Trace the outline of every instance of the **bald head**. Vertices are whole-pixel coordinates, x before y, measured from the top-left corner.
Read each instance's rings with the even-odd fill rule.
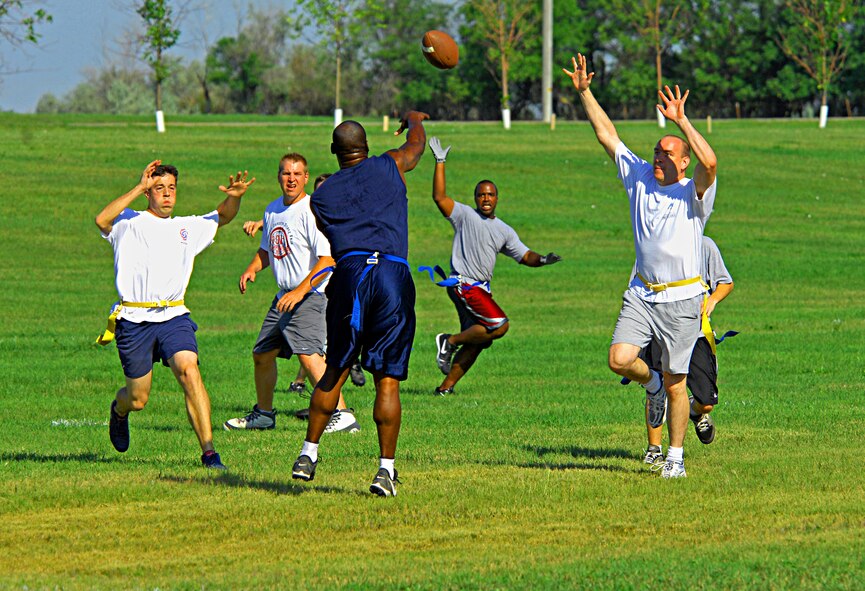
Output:
[[[667,135],[663,137],[662,136],[661,141],[668,140],[672,142],[678,148],[680,156],[690,158],[690,147],[688,143],[682,138],[678,136],[674,135]]]
[[[362,125],[355,121],[349,120],[343,122],[334,129],[332,137],[331,153],[336,155],[341,165],[345,162],[358,161],[366,158],[369,150],[365,131]]]

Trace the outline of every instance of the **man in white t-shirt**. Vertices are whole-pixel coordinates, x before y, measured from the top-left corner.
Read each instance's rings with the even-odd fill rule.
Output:
[[[433,184],[433,199],[442,214],[454,228],[450,277],[439,284],[447,287],[448,294],[456,308],[460,322],[460,332],[452,334],[442,333],[436,336],[437,365],[445,377],[441,385],[435,388],[435,393],[442,396],[454,393],[454,386],[467,373],[483,350],[489,348],[494,341],[504,336],[509,328],[509,319],[492,297],[490,285],[498,253],[505,254],[518,263],[530,267],[539,267],[559,262],[562,258],[554,253],[541,255],[529,249],[520,239],[515,230],[496,216],[498,189],[492,181],[482,179],[474,189],[475,209],[454,200],[446,194],[445,160],[451,146],[443,149],[438,138],[434,137],[428,142],[436,160]]]
[[[267,206],[264,213],[260,247],[239,280],[240,294],[245,293],[248,282],[254,282],[258,272],[267,267],[271,267],[279,289],[265,317],[253,350],[257,403],[247,416],[227,420],[224,429],[271,429],[275,427],[277,410],[273,408],[273,398],[278,376],[277,357],[289,358],[294,353],[306,371],[316,383],[325,371],[326,310],[327,302],[324,289],[328,281],[323,270],[334,265],[329,243],[316,224],[305,189],[309,177],[307,160],[296,152],[281,157],[277,177],[283,194]],[[357,432],[360,428],[352,411],[347,407],[340,391],[337,408],[326,428],[326,432]],[[313,279],[317,290],[312,289]]]
[[[255,179],[247,180],[247,172],[229,176],[229,185],[219,187],[227,196],[214,211],[202,216],[172,216],[176,201],[177,169],[156,160],[147,165],[138,184],[130,191],[109,203],[95,218],[95,223],[114,250],[116,285],[120,300],[113,309],[108,329],[97,341],[106,344],[115,338],[127,385],[120,389],[111,405],[109,428],[111,442],[117,451],[125,452],[129,447],[128,412],[144,410],[151,388],[153,363],[159,360],[171,369],[184,391],[188,418],[197,436],[203,453],[201,460],[207,468],[226,469],[213,447],[210,401],[198,368],[198,350],[195,335],[197,328],[184,304],[185,293],[192,271],[195,257],[212,243],[218,228],[230,222],[237,214],[241,198]],[[130,210],[129,205],[142,194],[147,198],[148,208],[143,211]]]
[[[700,276],[703,228],[711,213],[716,193],[716,157],[712,149],[687,118],[684,107],[689,91],[682,95],[677,85],[674,93],[668,86],[659,96],[664,106],[658,105],[659,112],[678,126],[686,139],[671,135],[663,136],[656,145],[651,164],[638,157],[621,142],[614,126],[591,92],[590,86],[594,73],[587,73],[585,57],[580,54],[573,61],[574,71],[563,70],[572,80],[598,140],[615,163],[629,200],[636,255],[636,274],[625,294],[609,352],[609,366],[615,373],[644,385],[647,393],[650,424],[655,427],[663,423],[669,399],[669,425],[670,445],[662,473],[663,478],[685,477],[683,446],[689,415],[686,381],[691,353],[700,332],[704,284]],[[663,377],[639,358],[639,351],[655,338],[660,342]],[[693,180],[685,177],[692,151],[697,160]]]

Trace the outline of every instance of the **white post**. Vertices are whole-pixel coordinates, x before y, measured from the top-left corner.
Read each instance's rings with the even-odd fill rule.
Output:
[[[825,128],[827,124],[829,108],[828,105],[821,105],[820,111],[819,122],[819,128]]]
[[[165,133],[165,128],[164,115],[162,110],[158,110],[155,112],[156,120],[156,125],[158,133]]]
[[[343,110],[340,108],[336,108],[334,111],[334,127],[336,127],[342,123],[343,117]]]
[[[509,108],[504,108],[506,109],[502,109],[502,115],[503,125],[505,130],[509,130],[511,127],[511,113]]]
[[[542,13],[543,11],[542,22],[542,105],[543,121],[547,122],[551,120],[552,112],[552,89],[553,85],[552,78],[553,36],[553,0],[543,0]]]
[[[709,114],[709,116],[707,116],[707,133],[711,134],[712,132],[712,118]]]
[[[665,128],[666,126],[666,119],[664,115],[658,110],[656,108],[657,115],[657,119],[659,128]]]
[[[389,130],[389,116],[385,115],[383,117],[383,131],[386,132]]]

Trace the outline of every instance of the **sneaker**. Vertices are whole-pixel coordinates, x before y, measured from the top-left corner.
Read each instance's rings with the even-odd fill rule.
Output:
[[[128,416],[121,417],[115,412],[116,400],[111,402],[110,411],[109,432],[111,443],[117,451],[122,453],[128,450],[130,440],[128,422]]]
[[[447,388],[443,389],[439,387],[435,387],[434,394],[440,396],[453,395],[454,393],[454,387]]]
[[[275,429],[275,417],[277,413],[276,408],[269,412],[260,410],[256,403],[250,413],[244,417],[230,419],[224,423],[224,430],[244,429],[263,430]]]
[[[306,386],[304,382],[292,382],[288,388],[289,392],[302,396],[306,393]]]
[[[663,464],[665,460],[662,450],[659,446],[649,446],[646,451],[643,461],[646,464],[653,466]]]
[[[313,462],[309,456],[305,455],[300,455],[293,466],[292,473],[292,479],[299,479],[305,481],[311,481],[314,479],[317,462]]]
[[[450,372],[453,354],[457,348],[456,346],[449,343],[448,338],[452,335],[444,333],[441,333],[436,336],[437,356],[436,360],[438,367],[443,374],[447,376]]]
[[[309,408],[305,408],[294,412],[294,416],[299,419],[304,420],[308,420],[309,418]]]
[[[667,459],[661,472],[661,476],[666,479],[673,478],[683,478],[687,476],[685,471],[684,462],[678,462]]]
[[[392,480],[386,468],[380,468],[377,473],[369,489],[371,493],[384,497],[392,496],[396,496],[397,492],[394,485],[395,482],[400,482],[398,479],[398,474],[396,470],[394,470],[394,477]]]
[[[221,461],[219,454],[212,450],[204,453],[201,457],[202,464],[207,468],[211,469],[220,470],[227,470],[227,468]]]
[[[349,373],[351,381],[354,386],[360,387],[364,386],[366,382],[366,378],[362,368],[359,362],[352,365]]]
[[[667,395],[663,385],[656,393],[650,393],[646,389],[646,398],[648,413],[647,417],[650,426],[654,428],[660,427],[666,421],[667,403]]]
[[[698,439],[704,444],[709,444],[713,442],[715,435],[715,426],[713,420],[709,414],[702,414],[704,415],[699,415],[697,419],[692,419]]]
[[[352,409],[338,409],[333,414],[328,424],[325,428],[325,433],[345,432],[354,433],[360,431],[360,425],[356,420]]]

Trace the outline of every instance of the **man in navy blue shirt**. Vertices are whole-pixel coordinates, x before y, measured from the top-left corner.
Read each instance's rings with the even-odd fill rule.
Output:
[[[336,406],[339,393],[359,352],[363,368],[373,374],[376,391],[374,414],[380,444],[380,467],[370,487],[372,493],[382,496],[396,496],[394,460],[401,419],[399,382],[406,379],[411,347],[415,330],[415,290],[408,263],[408,206],[404,173],[414,169],[424,152],[426,137],[422,122],[429,115],[411,110],[405,117],[397,134],[407,130],[405,144],[382,155],[370,157],[364,128],[357,122],[345,121],[334,130],[331,152],[336,155],[340,169],[312,195],[311,206],[320,228],[330,242],[332,255],[337,264],[327,288],[327,367],[311,398],[309,424],[301,452],[293,468],[292,477],[306,481],[313,480],[318,459],[319,440]]]

